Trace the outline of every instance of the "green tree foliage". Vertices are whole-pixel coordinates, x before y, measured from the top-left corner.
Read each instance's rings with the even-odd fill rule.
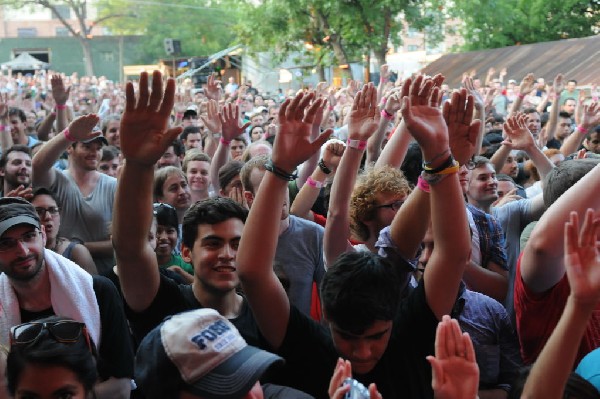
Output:
[[[475,50],[564,39],[590,36],[600,32],[600,0],[456,0],[450,13],[465,22],[462,31],[465,42],[464,50]]]
[[[181,41],[181,56],[185,57],[209,55],[228,47],[235,39],[232,28],[236,22],[237,14],[236,9],[226,1],[217,3],[206,0],[180,0],[148,1],[140,2],[125,0],[101,0],[98,5],[100,15],[109,15],[124,10],[130,15],[126,18],[107,20],[105,24],[113,34],[137,34],[142,35],[139,53],[145,55],[137,62],[144,63],[149,63],[161,58],[166,58],[163,42],[164,38],[173,38]]]
[[[440,6],[441,0],[418,1],[410,0],[298,0],[294,1],[282,0],[264,0],[258,3],[250,0],[239,0],[243,16],[236,27],[238,38],[251,52],[270,51],[277,60],[285,59],[291,52],[298,52],[303,55],[304,59],[317,65],[345,64],[362,59],[373,53],[379,62],[383,64],[390,44],[400,44],[400,32],[403,28],[400,17],[404,16],[407,22],[417,29],[429,28],[432,40],[439,40],[443,12]]]

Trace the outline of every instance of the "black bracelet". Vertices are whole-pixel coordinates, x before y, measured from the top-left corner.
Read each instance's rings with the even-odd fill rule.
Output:
[[[450,154],[446,161],[438,167],[434,169],[429,168],[424,162],[423,165],[423,171],[426,173],[431,174],[435,174],[453,166],[454,166],[454,159],[452,155],[453,154]]]
[[[273,164],[272,159],[268,159],[270,160],[265,164],[265,169],[270,172],[274,174],[277,177],[284,180],[289,181],[297,180],[298,176],[297,170],[291,173],[289,173],[284,170],[279,168]]]
[[[329,174],[332,172],[325,164],[323,159],[321,158],[318,164],[319,167],[323,172],[324,173],[328,175]]]

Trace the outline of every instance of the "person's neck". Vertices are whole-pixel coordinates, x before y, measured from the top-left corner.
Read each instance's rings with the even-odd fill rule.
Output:
[[[183,208],[185,209],[180,208],[176,208],[176,211],[179,225],[182,225],[183,223],[184,216],[188,208]]]
[[[28,281],[23,281],[10,279],[11,284],[17,296],[20,308],[23,309],[34,312],[46,310],[52,306],[51,299],[51,290],[49,276],[45,261],[42,268],[36,277]]]
[[[196,191],[191,190],[191,197],[192,203],[195,203],[199,201],[204,200],[209,198],[209,194],[208,190]]]
[[[195,277],[192,288],[195,297],[204,308],[211,308],[216,310],[223,316],[229,319],[231,319],[239,316],[242,308],[243,298],[233,290],[223,293],[213,293],[203,287],[201,282]]]
[[[94,186],[97,181],[100,172],[93,170],[88,170],[74,165],[70,161],[68,169],[69,173],[73,178],[80,189],[80,190],[84,187],[91,185]]]
[[[29,141],[29,140],[27,136],[24,131],[20,131],[18,134],[17,139],[14,143],[14,144],[27,145]]]
[[[371,230],[370,235],[368,240],[364,242],[364,244],[371,252],[376,253],[377,253],[377,249],[375,245],[377,241],[379,235],[379,231],[372,231]]]
[[[279,235],[283,234],[289,227],[290,225],[290,218],[289,216],[282,220],[280,220],[279,231]]]
[[[491,214],[491,209],[493,202],[485,201],[476,201],[468,197],[467,197],[469,203],[479,209],[488,214]]]

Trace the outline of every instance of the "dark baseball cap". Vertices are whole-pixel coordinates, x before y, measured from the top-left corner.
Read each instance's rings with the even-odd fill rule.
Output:
[[[16,197],[2,197],[0,200],[0,237],[8,230],[16,225],[25,224],[32,225],[37,228],[40,228],[40,221],[37,213],[33,205],[24,199]]]

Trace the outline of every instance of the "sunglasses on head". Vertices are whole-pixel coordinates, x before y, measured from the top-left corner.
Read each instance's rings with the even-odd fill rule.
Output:
[[[42,335],[44,330],[48,331],[50,336],[56,341],[62,343],[77,343],[83,334],[88,347],[92,353],[91,343],[87,329],[84,323],[68,320],[54,322],[29,322],[18,325],[11,328],[11,345],[32,345],[36,343]]]

